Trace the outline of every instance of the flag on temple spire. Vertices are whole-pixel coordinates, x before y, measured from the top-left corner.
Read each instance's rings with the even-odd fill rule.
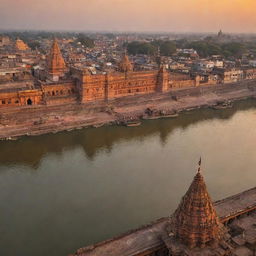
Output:
[[[201,166],[201,156],[198,163],[199,166]]]
[[[201,156],[198,163],[199,166],[198,171],[199,173],[201,170]]]

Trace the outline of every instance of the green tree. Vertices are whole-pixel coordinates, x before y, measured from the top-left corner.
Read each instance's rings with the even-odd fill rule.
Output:
[[[90,38],[83,34],[79,34],[77,40],[77,42],[79,42],[83,45],[88,48],[93,48],[95,45],[94,40]]]
[[[127,46],[128,53],[134,55],[139,54],[154,55],[157,51],[157,47],[156,47],[150,43],[145,42],[141,42],[135,41],[134,42],[128,43]]]
[[[173,55],[176,51],[176,44],[174,42],[170,41],[164,41],[164,43],[163,41],[161,45],[160,43],[160,51],[161,55],[168,56],[169,56]]]

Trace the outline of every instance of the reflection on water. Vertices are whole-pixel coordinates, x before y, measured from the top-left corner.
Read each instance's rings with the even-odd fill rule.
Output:
[[[255,153],[256,125],[256,100],[249,100],[234,104],[234,108],[218,111],[206,109],[185,113],[175,119],[145,121],[142,126],[130,128],[122,127],[104,127],[97,129],[87,129],[66,133],[29,138],[0,143],[0,199],[1,203],[0,220],[0,255],[39,255],[66,255],[79,247],[105,239],[163,216],[170,214],[174,209],[187,188],[194,174],[199,156],[202,155],[203,167],[210,193],[215,200],[251,187],[255,185],[254,167],[256,163]]]
[[[233,108],[219,111],[208,109],[204,109],[185,113],[174,119],[167,119],[148,121],[144,121],[142,126],[130,128],[113,126],[107,126],[96,129],[93,128],[80,130],[71,132],[64,132],[53,135],[52,134],[31,138],[26,138],[24,137],[18,141],[1,141],[0,148],[1,153],[0,158],[0,164],[21,164],[28,165],[36,169],[37,169],[41,160],[46,154],[53,153],[60,155],[63,151],[75,148],[79,146],[82,147],[87,157],[93,160],[94,157],[100,149],[106,149],[110,154],[114,144],[124,140],[133,140],[131,139],[143,140],[155,134],[158,135],[163,145],[165,144],[169,135],[177,128],[184,130],[191,125],[208,120],[218,119],[229,120],[238,110],[243,111],[251,109],[256,107],[256,104],[254,100],[247,100],[235,104]]]

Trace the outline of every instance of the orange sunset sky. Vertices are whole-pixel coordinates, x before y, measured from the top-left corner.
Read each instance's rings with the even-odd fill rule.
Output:
[[[245,33],[256,32],[256,0],[0,0],[0,29],[32,29],[55,30],[69,30],[126,31],[193,32],[217,32],[220,28],[227,32],[240,32]]]

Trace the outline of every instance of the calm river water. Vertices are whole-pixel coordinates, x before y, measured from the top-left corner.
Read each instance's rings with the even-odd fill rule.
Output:
[[[17,141],[0,142],[0,249],[0,256],[66,256],[82,246],[101,241],[172,213],[191,182],[197,168],[198,159],[202,155],[202,169],[212,198],[216,200],[250,188],[256,185],[256,100],[237,102],[232,109],[220,110],[199,110],[183,114],[175,119],[145,121],[142,126],[130,128],[122,127],[104,127],[97,129],[87,129],[66,133],[29,138],[23,138]]]

